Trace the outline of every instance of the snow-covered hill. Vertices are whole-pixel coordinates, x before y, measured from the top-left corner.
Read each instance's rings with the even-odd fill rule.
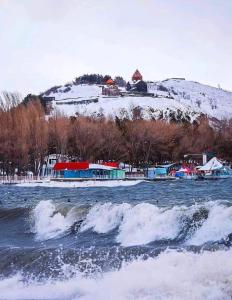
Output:
[[[195,82],[177,79],[169,79],[164,81],[156,83],[150,87],[153,91],[162,89],[164,86],[168,91],[175,99],[177,101],[184,105],[190,106],[193,110],[198,111],[211,117],[214,117],[219,119],[226,118],[232,118],[232,93],[227,91]]]
[[[188,81],[181,79],[166,79],[168,80],[157,82],[148,82],[148,91],[155,95],[147,97],[124,94],[124,96],[110,97],[103,96],[101,86],[97,85],[86,85],[88,84],[78,85],[71,84],[55,88],[45,94],[47,96],[56,98],[52,106],[65,114],[70,116],[80,114],[89,116],[93,115],[97,116],[101,115],[124,118],[122,117],[132,118],[136,111],[146,119],[158,118],[169,119],[173,118],[180,119],[187,119],[192,121],[202,114],[219,119],[232,117],[232,93],[219,89],[201,84],[196,82]]]

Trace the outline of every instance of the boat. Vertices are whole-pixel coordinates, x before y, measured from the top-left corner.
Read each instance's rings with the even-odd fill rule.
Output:
[[[222,162],[215,157],[212,158],[212,159],[203,166],[198,168],[197,171],[197,176],[196,180],[212,180],[223,179],[227,179],[232,177],[232,170],[226,166],[224,166]]]
[[[175,176],[177,178],[182,179],[193,180],[197,178],[197,176],[194,170],[189,169],[191,168],[185,167],[181,167],[180,169],[174,172],[173,171],[173,176]]]

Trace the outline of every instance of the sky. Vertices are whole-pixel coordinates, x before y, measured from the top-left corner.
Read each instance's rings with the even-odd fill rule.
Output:
[[[64,84],[85,73],[109,74],[113,76],[120,75],[129,80],[136,67],[140,70],[146,80],[162,80],[173,77],[181,77],[199,82],[232,90],[232,0],[227,0],[0,0],[0,91],[19,92],[24,96],[30,93],[37,94],[55,85]]]

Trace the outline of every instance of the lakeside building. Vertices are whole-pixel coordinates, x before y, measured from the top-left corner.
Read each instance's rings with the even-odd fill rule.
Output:
[[[87,162],[66,162],[62,163],[57,161],[53,168],[54,174],[54,178],[59,178],[67,180],[72,179],[70,180],[79,179],[87,179],[112,180],[117,179],[115,180],[120,180],[125,179],[125,171],[119,168],[119,164],[112,162],[104,162],[100,164],[94,164]]]
[[[47,156],[46,156],[43,163],[40,174],[41,177],[52,177],[54,175],[54,171],[53,169],[56,163],[59,162],[63,162],[68,161],[68,159],[66,155],[56,154],[51,154]]]

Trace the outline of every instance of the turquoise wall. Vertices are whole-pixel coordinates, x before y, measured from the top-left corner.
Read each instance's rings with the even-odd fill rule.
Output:
[[[64,178],[92,178],[119,179],[124,179],[125,177],[125,171],[117,169],[109,170],[104,170],[91,169],[87,170],[65,170],[64,173]]]

